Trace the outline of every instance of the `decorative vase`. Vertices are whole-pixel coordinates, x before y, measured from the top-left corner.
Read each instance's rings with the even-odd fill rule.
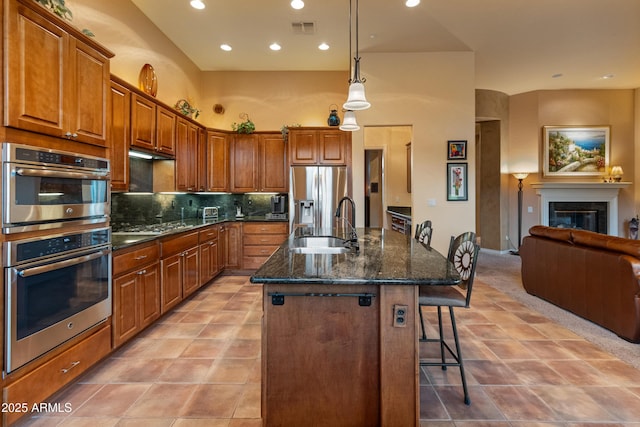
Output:
[[[337,107],[336,105],[336,109],[330,109],[330,114],[328,118],[327,122],[329,126],[339,126],[340,124],[340,119],[337,114]],[[336,104],[332,104],[332,106],[330,106],[330,108],[335,105]]]

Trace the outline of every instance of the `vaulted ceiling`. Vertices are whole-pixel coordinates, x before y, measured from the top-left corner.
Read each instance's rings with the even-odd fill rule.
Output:
[[[402,0],[359,0],[359,50],[363,57],[361,71],[366,76],[366,53],[459,51],[474,52],[476,64],[476,87],[513,94],[542,89],[597,88],[640,88],[640,0],[424,0],[415,8],[407,8]],[[192,8],[187,0],[132,0],[137,7],[203,71],[224,70],[348,70],[352,63],[349,51],[349,0],[306,0],[304,9],[294,11],[289,0],[202,0],[206,6],[202,11]],[[268,46],[274,42],[281,44],[281,51],[271,51]],[[219,48],[222,43],[230,44],[232,51],[224,51]],[[317,48],[324,42],[331,48],[323,51]]]

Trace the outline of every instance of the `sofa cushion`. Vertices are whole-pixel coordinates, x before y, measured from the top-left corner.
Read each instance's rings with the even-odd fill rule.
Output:
[[[555,240],[559,240],[569,242],[571,242],[571,235],[572,229],[552,227],[545,226],[539,225],[535,225],[529,229],[529,234],[535,236],[543,237]]]
[[[634,240],[583,230],[572,230],[572,239],[575,244],[583,245],[622,253],[629,255],[636,258],[640,258],[640,241]]]

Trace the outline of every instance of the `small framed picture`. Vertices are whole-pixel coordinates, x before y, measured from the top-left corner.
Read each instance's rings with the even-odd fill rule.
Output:
[[[466,153],[467,141],[465,140],[451,140],[447,142],[448,146],[447,152],[447,160],[467,160],[467,151]]]
[[[464,201],[468,200],[467,164],[468,163],[447,163],[447,201]]]

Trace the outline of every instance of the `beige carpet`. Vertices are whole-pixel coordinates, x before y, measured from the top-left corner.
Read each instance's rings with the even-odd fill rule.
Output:
[[[626,341],[611,332],[537,297],[527,294],[522,285],[520,272],[521,261],[519,256],[508,254],[500,254],[494,251],[481,250],[476,273],[476,280],[481,282],[505,293],[523,304],[572,331],[638,369],[640,369],[640,344],[633,344]]]

